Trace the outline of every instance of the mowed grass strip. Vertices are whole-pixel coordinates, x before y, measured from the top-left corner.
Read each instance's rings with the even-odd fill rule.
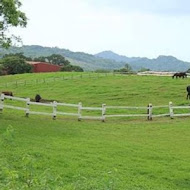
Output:
[[[190,78],[184,79],[173,79],[170,77],[144,76],[126,75],[122,75],[112,76],[110,75],[97,78],[97,74],[95,72],[93,78],[93,73],[91,73],[91,77],[65,80],[60,80],[50,83],[44,83],[28,85],[18,86],[13,85],[6,87],[1,87],[1,90],[9,90],[14,92],[15,96],[28,97],[34,98],[36,93],[40,93],[44,99],[54,99],[61,102],[70,102],[74,103],[83,102],[84,105],[100,105],[104,103],[108,105],[119,105],[142,106],[147,106],[149,102],[155,105],[168,105],[169,101],[172,101],[176,105],[181,105],[190,103],[186,101],[186,87],[190,82]],[[15,77],[22,78],[23,81],[28,79],[31,80],[36,80],[42,78],[46,78],[46,74],[42,74],[42,76],[38,74],[23,74]],[[3,77],[1,80],[3,85],[8,80],[14,81],[14,76],[9,77]],[[48,72],[47,77],[56,77],[56,73],[50,74]],[[64,75],[69,76],[67,73]],[[57,74],[59,77],[60,73]],[[89,74],[84,74],[87,76]]]
[[[145,118],[119,119],[109,119],[105,122],[83,120],[78,123],[77,118],[60,116],[55,122],[48,116],[31,115],[28,119],[24,116],[24,112],[5,109],[0,116],[0,137],[1,141],[0,146],[0,189],[7,189],[102,189],[190,189],[190,137],[190,128],[189,126],[190,118],[187,117],[171,119],[167,118],[156,118],[150,122]],[[173,101],[177,105],[188,105],[188,101],[185,100],[186,93],[185,88],[190,80],[173,80],[168,77],[120,76],[109,76],[106,78],[73,80],[68,80],[57,82],[52,85],[37,85],[18,87],[7,89],[14,92],[16,96],[23,97],[33,97],[37,92],[45,99],[50,99],[62,102],[75,103],[82,102],[87,106],[101,106],[102,102],[108,105],[145,106],[149,103],[156,105],[168,104],[169,101]],[[28,76],[22,75],[23,79]]]

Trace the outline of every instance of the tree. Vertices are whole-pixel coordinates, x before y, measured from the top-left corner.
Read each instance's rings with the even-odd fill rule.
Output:
[[[71,63],[62,56],[63,55],[56,54],[52,54],[52,55],[45,57],[42,56],[42,57],[35,58],[34,61],[46,62],[56,65],[62,66],[66,66],[70,64]]]
[[[69,61],[65,59],[66,58],[61,55],[57,54],[52,54],[52,55],[48,57],[49,62],[56,65],[61,65],[59,66],[64,65],[65,66],[70,64],[70,62]]]
[[[67,71],[71,72],[69,71],[83,72],[83,69],[79,66],[77,66],[71,65],[69,61],[65,59],[66,58],[59,54],[52,54],[52,55],[45,57],[42,56],[34,59],[34,61],[45,62],[51,63],[52,64],[61,66],[61,71]]]
[[[190,69],[189,68],[186,72],[186,73],[190,73]]]
[[[33,61],[40,62],[48,62],[46,59],[46,57],[40,56],[41,57],[34,58]]]
[[[114,72],[118,72],[127,73],[132,73],[133,72],[131,66],[129,64],[125,64],[125,67],[118,70],[114,70]]]
[[[3,65],[1,63],[0,65],[0,76],[5,74],[3,69]]]
[[[0,64],[2,65],[2,72],[8,74],[13,74],[30,73],[32,70],[32,66],[27,63],[26,62],[24,59],[17,56],[9,56],[11,57],[6,56],[6,57],[0,60]]]
[[[9,53],[11,54],[6,54],[2,57],[4,58],[9,57],[15,57],[15,56],[25,60],[28,61],[33,61],[31,57],[27,57],[23,55],[25,54],[21,53],[17,53],[13,54],[15,53]]]
[[[19,41],[19,38],[13,35],[10,36],[6,33],[8,33],[9,28],[14,27],[26,27],[27,23],[27,19],[25,13],[24,13],[20,11],[21,3],[19,0],[0,0],[0,46],[7,48],[12,44],[12,40],[15,39],[17,40],[15,41]]]
[[[125,67],[126,71],[130,72],[131,70],[132,72],[132,69],[130,65],[129,64],[125,64]]]

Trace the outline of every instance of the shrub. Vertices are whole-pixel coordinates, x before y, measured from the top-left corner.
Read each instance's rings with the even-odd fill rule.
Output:
[[[8,57],[9,56],[5,57],[1,60],[0,61],[1,65],[2,63],[1,69],[2,73],[10,74],[14,74],[29,73],[32,71],[32,66],[26,63],[26,61],[22,58],[16,56],[12,56]]]
[[[111,71],[110,70],[102,69],[98,69],[94,72],[97,73],[110,73]]]
[[[73,72],[71,71],[79,72],[83,72],[84,70],[79,66],[69,65],[65,65],[67,66],[63,66],[61,69],[61,71],[66,71]]]

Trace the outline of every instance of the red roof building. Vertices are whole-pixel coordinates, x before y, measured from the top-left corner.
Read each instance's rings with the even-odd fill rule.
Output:
[[[33,71],[34,73],[47,72],[57,72],[61,70],[61,67],[57,65],[49,64],[51,63],[41,62],[28,62],[29,64],[33,66]]]

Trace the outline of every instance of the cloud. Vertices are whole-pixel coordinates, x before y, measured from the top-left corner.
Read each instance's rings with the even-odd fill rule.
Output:
[[[19,34],[22,38],[25,45],[37,44],[51,47],[56,46],[69,49],[75,51],[81,51],[89,53],[96,53],[105,50],[112,50],[128,56],[137,56],[156,57],[161,54],[173,55],[186,60],[190,60],[189,52],[190,34],[190,28],[189,24],[190,20],[190,14],[186,11],[190,8],[189,3],[184,0],[179,1],[177,0],[132,0],[100,0],[56,0],[52,1],[42,0],[23,0],[23,9],[29,19],[28,25],[26,29],[16,29],[16,34]]]
[[[128,0],[124,0],[126,1],[120,0],[100,0],[92,1],[94,0],[89,0],[90,3],[100,8],[104,7],[105,8],[110,8],[127,13],[136,12],[138,12],[150,14],[157,14],[174,16],[185,15],[190,15],[190,1],[188,0],[132,0],[134,1]]]

